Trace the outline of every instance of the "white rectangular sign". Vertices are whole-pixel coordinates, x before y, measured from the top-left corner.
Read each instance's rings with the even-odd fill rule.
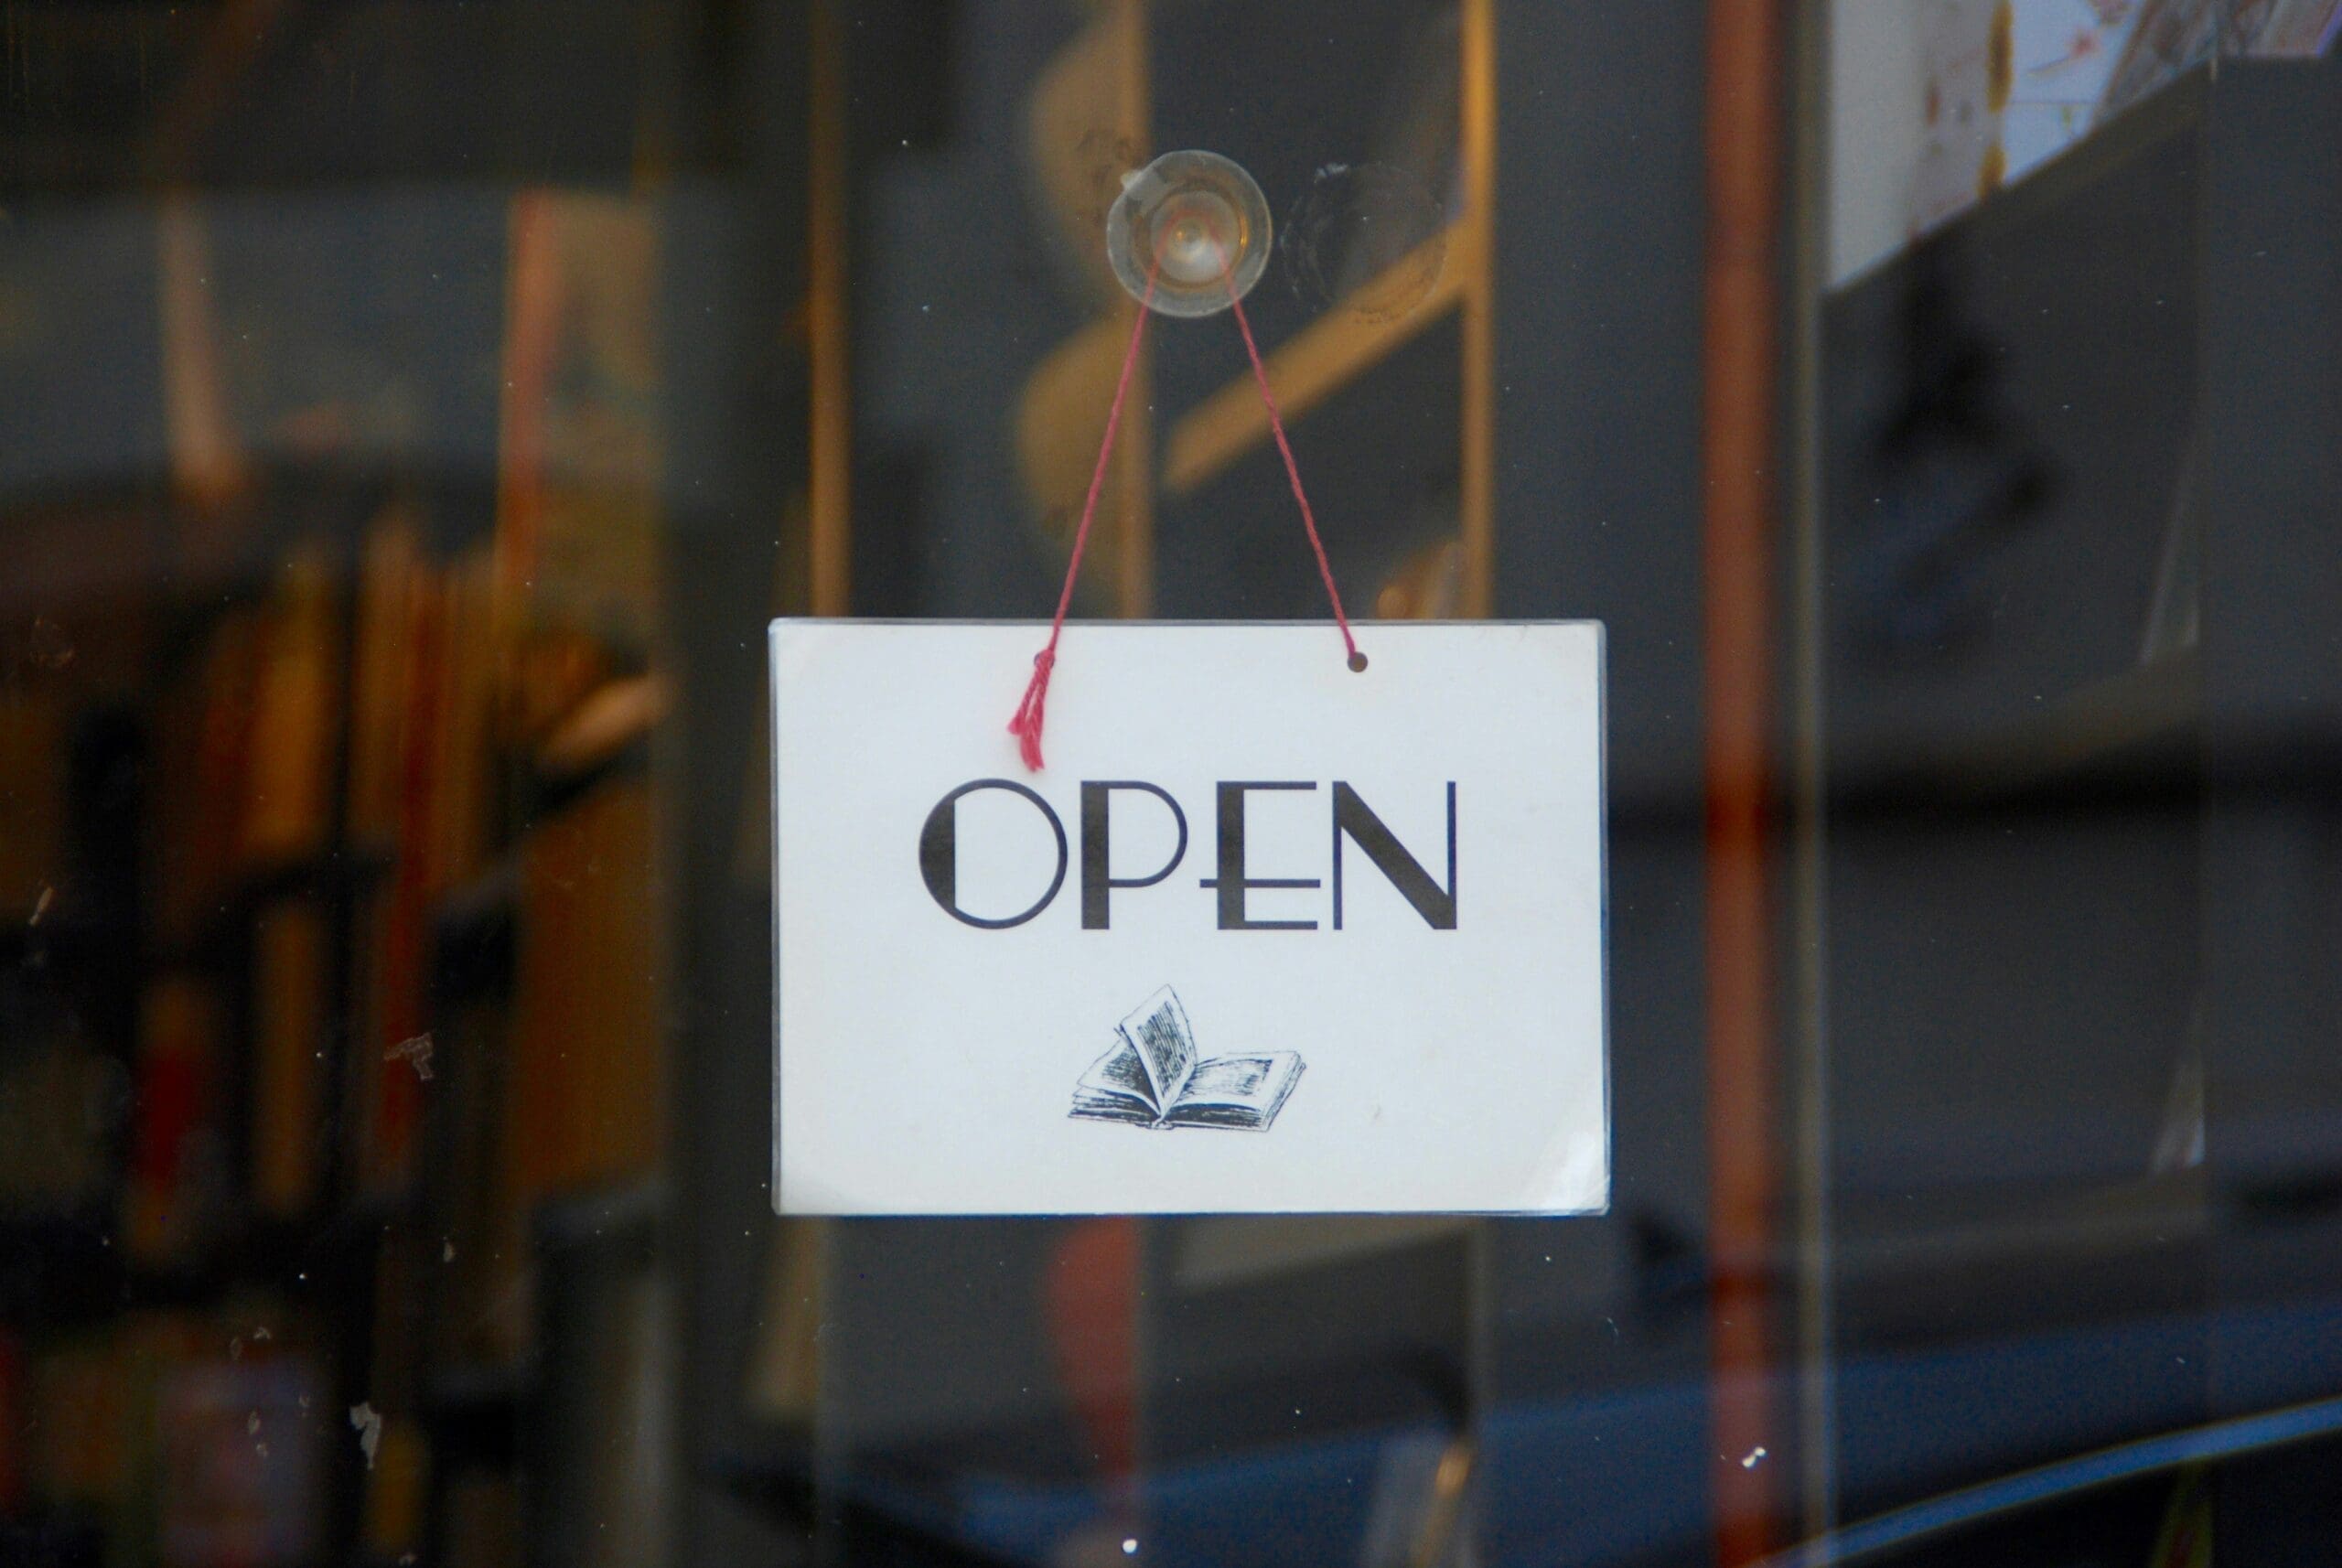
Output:
[[[1046,1214],[1168,1212],[1588,1212],[1607,1207],[1602,636],[1597,623],[1372,623],[1360,631],[1370,667],[1353,673],[1327,625],[1080,623],[1066,628],[1047,695],[1044,770],[1027,771],[1005,726],[1048,631],[1045,625],[786,620],[772,628],[776,805],[776,1208],[791,1214]]]

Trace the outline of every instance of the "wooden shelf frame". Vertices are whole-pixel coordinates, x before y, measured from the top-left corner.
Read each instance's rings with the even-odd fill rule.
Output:
[[[1457,220],[1401,258],[1357,291],[1359,297],[1373,298],[1402,286],[1404,279],[1427,270],[1435,274],[1427,295],[1402,316],[1378,317],[1338,304],[1266,357],[1265,362],[1281,413],[1289,421],[1297,420],[1460,307],[1471,288],[1468,274],[1479,268],[1479,227],[1467,217]],[[1176,422],[1166,442],[1162,482],[1175,495],[1199,489],[1271,436],[1266,413],[1255,383],[1249,374],[1229,382]]]
[[[1365,285],[1359,297],[1374,297],[1428,267],[1436,270],[1429,293],[1410,310],[1389,319],[1338,305],[1264,358],[1268,377],[1284,419],[1295,422],[1454,312],[1462,316],[1459,527],[1463,551],[1462,612],[1468,618],[1486,618],[1494,608],[1494,470],[1496,53],[1494,0],[1466,0],[1463,6],[1460,95],[1463,200],[1460,217]],[[1268,416],[1250,375],[1236,378],[1176,421],[1166,436],[1160,482],[1169,495],[1191,495],[1271,437]]]

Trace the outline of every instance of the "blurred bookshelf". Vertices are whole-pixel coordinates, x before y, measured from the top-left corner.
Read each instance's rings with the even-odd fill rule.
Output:
[[[465,252],[501,263],[472,285],[505,323],[502,366],[392,368],[399,394],[497,430],[493,477],[367,456],[366,410],[336,395],[382,367],[224,351],[252,321],[345,345],[338,304],[281,295],[285,251],[361,206],[293,199],[287,210],[189,194],[123,226],[165,323],[117,398],[155,409],[160,464],[95,502],[124,545],[92,589],[62,553],[16,557],[0,643],[0,1557],[66,1563],[519,1563],[538,1492],[521,1484],[533,1455],[558,1474],[594,1475],[594,1455],[540,1453],[560,1361],[545,1346],[590,1296],[571,1262],[578,1208],[619,1203],[644,1255],[654,1251],[665,1130],[665,941],[658,877],[660,626],[655,221],[627,195],[526,188],[464,194]],[[607,1337],[633,1339],[638,1383],[671,1353],[664,1303],[633,1298]],[[661,1441],[638,1408],[575,1412],[577,1443]],[[39,525],[64,538],[74,507],[57,500]]]

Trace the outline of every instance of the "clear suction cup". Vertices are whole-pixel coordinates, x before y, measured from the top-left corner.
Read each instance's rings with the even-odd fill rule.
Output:
[[[1231,280],[1236,297],[1249,294],[1265,269],[1271,245],[1271,214],[1258,185],[1240,166],[1214,153],[1191,150],[1168,153],[1125,178],[1123,191],[1108,213],[1107,253],[1118,279],[1133,298],[1145,299],[1150,264],[1156,268],[1152,308],[1179,318],[1209,316],[1230,306]]]

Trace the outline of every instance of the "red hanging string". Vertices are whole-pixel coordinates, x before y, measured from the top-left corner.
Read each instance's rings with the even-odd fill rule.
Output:
[[[1152,263],[1110,410],[1098,460],[1078,526],[1069,562],[1047,644],[1034,658],[1035,671],[1007,729],[1018,737],[1022,760],[1028,770],[1040,771],[1044,765],[1040,747],[1047,693],[1060,639],[1146,322],[1150,314],[1161,263],[1159,249]],[[1220,258],[1222,274],[1259,390],[1345,647],[1349,669],[1362,671],[1368,664],[1353,636],[1270,386],[1264,368],[1223,250]]]
[[[1028,770],[1038,771],[1044,767],[1040,745],[1047,693],[1059,639],[1067,616],[1147,319],[1150,315],[1161,261],[1158,252],[1149,272],[1114,392],[1096,466],[1078,526],[1067,572],[1046,647],[1034,658],[1034,673],[1007,729],[1018,736],[1022,760]]]
[[[1238,326],[1266,410],[1274,440],[1282,457],[1335,618],[1345,645],[1348,667],[1355,671],[1365,670],[1366,657],[1359,651],[1343,607],[1327,554],[1294,458],[1261,355],[1223,253],[1222,269]]]

